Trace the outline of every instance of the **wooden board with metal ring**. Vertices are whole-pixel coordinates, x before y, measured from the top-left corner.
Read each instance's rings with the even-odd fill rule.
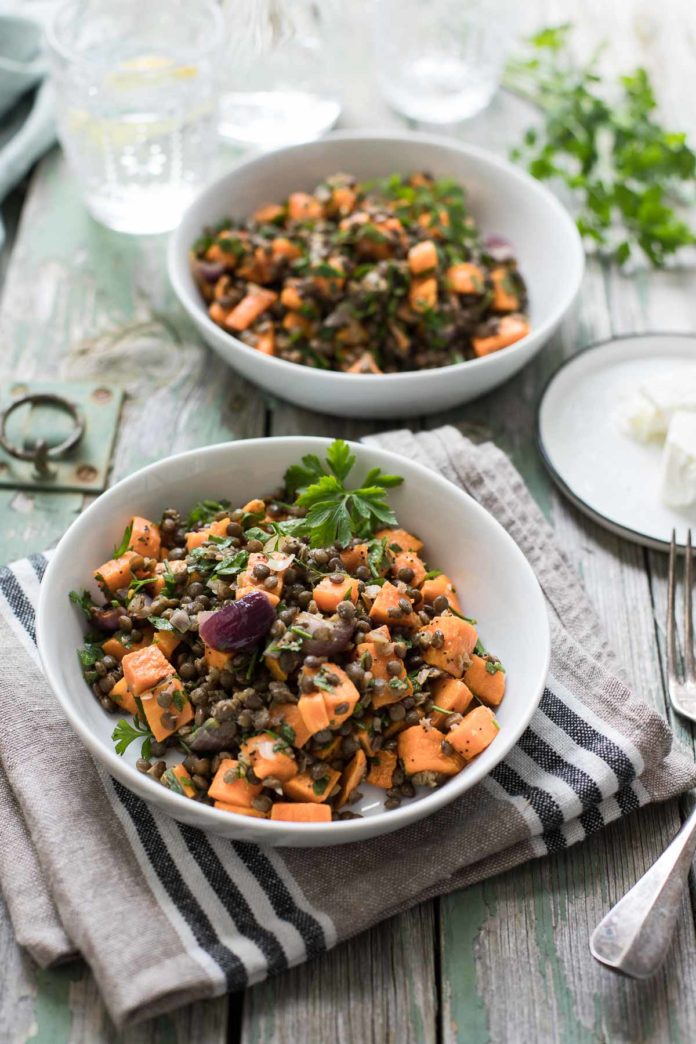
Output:
[[[0,487],[53,491],[100,492],[105,488],[123,397],[121,389],[99,383],[43,381],[17,381],[9,385],[7,398],[0,401]]]

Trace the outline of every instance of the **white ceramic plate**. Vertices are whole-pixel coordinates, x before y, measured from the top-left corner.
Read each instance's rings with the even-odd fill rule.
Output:
[[[538,416],[538,440],[543,459],[561,490],[583,511],[616,534],[652,548],[668,550],[673,528],[679,544],[683,548],[688,527],[696,527],[696,507],[676,509],[664,505],[659,497],[661,444],[641,445],[622,432],[616,416],[622,402],[647,381],[689,361],[696,362],[696,335],[658,333],[621,337],[580,352],[554,373],[541,399]]]
[[[401,523],[424,539],[429,562],[451,573],[466,609],[478,618],[482,640],[507,666],[508,691],[498,713],[501,729],[493,744],[441,789],[426,792],[394,811],[385,812],[380,804],[384,794],[367,787],[361,806],[364,819],[316,825],[282,823],[238,816],[182,798],[139,773],[134,766],[138,755],[135,742],[123,758],[116,755],[110,738],[117,718],[103,712],[82,677],[75,651],[82,642],[84,625],[76,608],[69,605],[68,591],[89,586],[92,570],[111,555],[115,542],[134,513],[157,519],[168,505],[188,509],[203,497],[229,497],[234,504],[277,488],[287,467],[309,452],[322,454],[331,440],[301,437],[240,441],[195,450],[155,463],[120,482],[97,499],[69,528],[52,558],[41,587],[37,623],[38,644],[46,676],[80,740],[109,773],[141,797],[181,821],[225,836],[274,845],[316,846],[354,841],[388,832],[427,816],[477,783],[507,754],[527,725],[543,690],[549,659],[549,631],[543,596],[530,566],[507,532],[473,499],[436,474],[397,455],[359,445],[352,445],[358,459],[356,478],[375,464],[406,479],[389,497]]]
[[[555,197],[544,186],[518,168],[481,149],[441,137],[412,133],[399,134],[340,132],[308,144],[280,149],[243,163],[210,186],[191,204],[169,242],[168,269],[174,291],[204,340],[237,371],[271,393],[304,407],[340,416],[363,417],[404,417],[444,410],[488,392],[516,373],[549,339],[574,300],[584,271],[584,254],[575,224]],[[214,225],[226,216],[245,218],[261,203],[282,199],[295,189],[312,190],[323,177],[345,170],[362,180],[425,169],[437,176],[452,176],[466,187],[470,208],[483,234],[497,233],[511,240],[529,291],[532,332],[514,345],[483,358],[434,369],[385,375],[354,375],[302,366],[262,354],[223,330],[209,318],[189,268],[189,251],[205,226]]]

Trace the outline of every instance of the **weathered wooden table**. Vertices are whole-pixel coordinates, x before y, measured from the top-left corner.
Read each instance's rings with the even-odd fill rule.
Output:
[[[408,1042],[696,1041],[695,899],[687,894],[668,964],[652,982],[641,984],[619,979],[592,962],[587,935],[605,911],[655,859],[680,824],[677,804],[646,809],[578,847],[403,914],[314,962],[231,998],[198,1004],[118,1036],[108,1020],[89,970],[80,962],[41,972],[17,949],[8,920],[0,914],[0,1040],[84,1044],[121,1040],[129,1044],[299,1042]],[[6,275],[1,310],[0,391],[10,377],[92,378],[123,383],[128,393],[113,459],[113,479],[171,452],[220,440],[300,432],[361,437],[376,425],[344,422],[298,410],[245,384],[199,343],[167,288],[161,239],[141,240],[112,234],[87,218],[60,153],[46,157],[25,191],[16,192],[6,207],[9,237],[0,273]],[[534,407],[546,377],[563,358],[590,343],[624,331],[696,330],[696,287],[692,270],[624,277],[607,264],[590,263],[578,309],[551,346],[518,377],[492,395],[450,415],[406,423],[429,427],[448,421],[490,436],[512,454],[583,578],[628,676],[644,698],[665,712],[663,644],[667,558],[619,540],[589,522],[558,497],[542,468],[533,440]],[[674,124],[696,133],[696,118],[690,86],[696,66],[696,11],[690,0],[670,0],[658,6],[641,0],[540,0],[530,5],[535,25],[575,19],[579,46],[588,49],[604,36],[611,42],[605,59],[613,66],[647,65],[667,115]],[[46,547],[56,540],[84,505],[81,495],[1,491],[2,560]],[[505,97],[460,133],[503,153],[519,134],[527,114]],[[351,77],[347,123],[399,125],[376,101],[369,81]],[[363,68],[359,31],[345,35],[345,68]],[[678,736],[693,746],[692,730],[671,717]]]

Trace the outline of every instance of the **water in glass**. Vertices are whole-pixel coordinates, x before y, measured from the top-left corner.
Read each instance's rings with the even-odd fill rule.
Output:
[[[130,0],[85,0],[62,10],[54,29],[53,66],[57,90],[58,134],[81,186],[87,207],[95,217],[110,228],[133,233],[158,233],[175,227],[187,203],[211,172],[216,136],[216,89],[211,30],[220,25],[217,9],[207,0],[149,0],[146,5]],[[78,5],[83,17],[75,20],[74,12]]]

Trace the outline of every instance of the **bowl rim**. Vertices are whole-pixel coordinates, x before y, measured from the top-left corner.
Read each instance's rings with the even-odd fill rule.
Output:
[[[505,350],[506,358],[512,353],[518,354],[530,344],[551,335],[578,294],[585,270],[585,255],[577,225],[557,197],[537,179],[508,161],[483,148],[440,135],[411,131],[385,133],[380,129],[333,131],[314,141],[286,146],[242,161],[208,184],[190,203],[170,236],[167,249],[167,266],[169,279],[177,298],[195,324],[199,324],[214,338],[227,338],[231,347],[243,352],[247,357],[278,368],[278,374],[297,375],[298,367],[325,381],[341,383],[341,387],[370,388],[387,379],[395,386],[433,375],[460,373],[465,366],[469,370],[495,364],[497,353],[444,366],[389,374],[353,374],[332,370],[316,369],[260,353],[212,321],[202,303],[190,294],[179,271],[180,264],[188,264],[188,255],[191,244],[182,243],[183,229],[190,213],[205,200],[216,195],[221,186],[241,171],[264,165],[273,157],[282,162],[283,155],[305,151],[308,147],[320,144],[346,141],[355,143],[381,141],[388,143],[416,142],[428,146],[442,147],[468,155],[500,170],[543,200],[566,230],[575,270],[564,299],[540,325]]]
[[[50,659],[47,644],[47,605],[60,565],[61,549],[90,527],[92,512],[120,499],[122,489],[136,479],[156,475],[162,465],[177,461],[184,464],[203,454],[223,458],[230,450],[253,453],[255,449],[270,442],[281,442],[303,453],[327,447],[333,440],[320,436],[279,436],[224,442],[185,451],[152,463],[126,476],[99,496],[72,523],[60,541],[50,560],[40,587],[36,619],[37,646],[46,679],[79,739],[106,771],[148,803],[166,810],[175,820],[185,798],[161,787],[154,802],[150,781],[100,741],[79,715],[69,692],[63,687]],[[467,509],[485,518],[487,524],[499,529],[512,546],[511,551],[529,578],[538,605],[530,604],[530,611],[538,614],[543,633],[543,649],[537,677],[529,680],[533,691],[526,709],[514,726],[498,737],[499,756],[488,770],[482,770],[480,761],[471,762],[467,772],[454,777],[449,782],[399,809],[379,812],[367,818],[319,824],[253,819],[254,831],[266,835],[269,843],[277,836],[301,835],[307,827],[330,827],[337,844],[359,839],[368,822],[376,827],[369,836],[375,836],[395,830],[426,817],[455,800],[486,776],[504,759],[523,733],[539,703],[546,683],[550,662],[550,624],[542,590],[530,564],[517,544],[496,518],[467,493],[436,472],[415,461],[407,460],[408,466],[435,482],[443,494],[467,503]],[[199,828],[219,834],[219,826],[240,820],[240,833],[244,832],[243,817],[209,806],[188,802]],[[349,441],[351,449],[378,454],[389,467],[403,467],[404,458],[390,451]],[[459,787],[447,788],[459,778]]]

